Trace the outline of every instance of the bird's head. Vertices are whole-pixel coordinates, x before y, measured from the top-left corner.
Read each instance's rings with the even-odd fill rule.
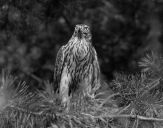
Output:
[[[76,37],[81,40],[81,39],[85,39],[90,41],[92,36],[91,37],[90,27],[88,25],[82,24],[77,24],[75,27],[74,33],[73,36]]]

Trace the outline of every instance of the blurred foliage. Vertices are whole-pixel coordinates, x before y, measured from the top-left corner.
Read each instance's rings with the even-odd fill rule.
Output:
[[[163,0],[148,0],[144,1],[140,0],[77,0],[29,0],[25,1],[21,0],[1,0],[0,3],[0,67],[2,68],[6,67],[21,78],[25,78],[31,82],[40,83],[44,80],[48,79],[53,80],[53,68],[55,61],[56,54],[61,45],[67,43],[73,32],[74,26],[79,23],[84,23],[90,25],[92,29],[93,39],[93,44],[97,51],[99,57],[102,73],[107,76],[108,79],[112,77],[113,72],[120,70],[137,71],[136,60],[148,49],[152,49],[156,51],[161,51],[162,43],[162,27],[163,20],[161,16],[162,14]]]

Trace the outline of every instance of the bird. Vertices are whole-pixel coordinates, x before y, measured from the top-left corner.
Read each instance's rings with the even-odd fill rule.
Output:
[[[95,91],[100,87],[100,70],[99,63],[96,51],[92,44],[92,36],[89,25],[83,24],[77,24],[71,37],[67,44],[63,45],[59,50],[57,54],[54,69],[54,83],[55,89],[57,89],[61,98],[61,102],[66,106],[70,103],[70,99],[73,94],[79,90],[78,92],[82,92],[80,93],[84,95],[89,95],[93,96]]]

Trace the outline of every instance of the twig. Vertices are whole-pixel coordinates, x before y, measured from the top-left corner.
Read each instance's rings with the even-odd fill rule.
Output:
[[[24,72],[26,71],[21,70],[23,73],[29,76],[40,83],[43,83],[43,80],[37,76],[29,72]]]
[[[92,118],[136,118],[140,120],[151,121],[156,121],[163,122],[163,119],[161,118],[159,118],[147,117],[136,115],[130,115],[126,114],[116,115],[111,115],[113,114],[108,115],[94,116],[90,114],[84,113],[80,113],[86,116],[90,116]]]
[[[130,104],[124,108],[117,113],[118,114],[120,114],[126,110],[132,105]]]
[[[158,79],[151,83],[151,86],[148,90],[144,91],[142,95],[141,94],[141,98],[143,96],[153,89],[159,85],[160,81],[161,78],[158,78]],[[153,86],[152,87],[152,85],[153,85]]]
[[[120,93],[117,93],[113,94],[108,97],[100,104],[99,108],[103,106],[108,100],[118,95],[120,95]]]
[[[139,119],[137,118],[136,117],[132,128],[138,128],[139,123]]]
[[[22,112],[25,113],[32,115],[39,116],[44,116],[48,117],[47,116],[51,117],[55,117],[57,116],[52,113],[48,114],[47,113],[43,113],[43,111],[37,112],[33,112],[29,110],[24,109],[19,107],[17,107],[13,105],[7,107],[9,108],[13,108],[14,109]],[[11,111],[12,111],[12,110],[11,109]]]

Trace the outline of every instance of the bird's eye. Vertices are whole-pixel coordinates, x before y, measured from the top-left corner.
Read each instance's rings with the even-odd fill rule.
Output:
[[[89,33],[90,29],[89,26],[88,28],[87,26],[86,29]]]
[[[79,30],[78,29],[77,25],[75,28],[75,31]]]

